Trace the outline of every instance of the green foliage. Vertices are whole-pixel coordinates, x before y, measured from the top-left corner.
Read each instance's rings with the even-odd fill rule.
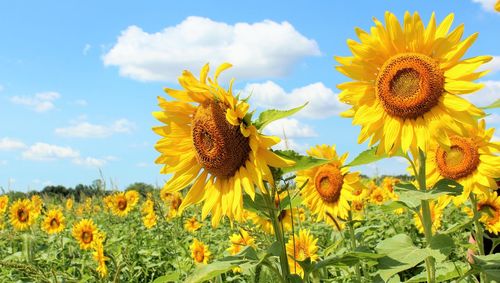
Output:
[[[369,164],[383,159],[392,157],[397,156],[402,156],[404,155],[400,152],[392,156],[385,154],[376,155],[377,147],[379,146],[374,146],[369,149],[362,152],[349,163],[345,165],[350,167]]]
[[[262,130],[270,123],[277,120],[288,117],[296,113],[305,107],[308,103],[305,103],[304,105],[288,110],[278,110],[272,109],[261,112],[258,119],[253,122],[257,129]]]
[[[280,156],[287,159],[295,161],[295,165],[290,167],[281,168],[282,173],[296,172],[294,171],[304,170],[325,164],[329,162],[329,160],[316,158],[311,156],[301,155],[296,152],[292,150],[276,150],[275,153]]]

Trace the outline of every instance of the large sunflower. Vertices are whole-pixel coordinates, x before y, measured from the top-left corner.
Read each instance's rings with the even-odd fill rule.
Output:
[[[319,258],[317,253],[318,249],[317,243],[318,239],[311,235],[309,230],[301,229],[298,235],[296,234],[292,237],[290,237],[286,245],[286,250],[288,257],[288,263],[292,274],[296,274],[304,278],[304,271],[300,265],[299,265],[298,261],[303,261],[309,258],[313,262]]]
[[[166,93],[177,100],[168,101],[160,97],[158,99],[162,111],[154,112],[154,116],[166,125],[152,129],[163,137],[156,143],[156,148],[161,154],[156,163],[165,164],[160,173],[173,175],[165,185],[167,192],[177,192],[191,184],[193,184],[180,207],[180,212],[190,205],[204,201],[202,212],[203,220],[211,211],[212,215],[212,225],[216,226],[222,216],[226,215],[231,219],[241,220],[244,191],[253,198],[255,194],[254,186],[258,187],[261,191],[265,190],[263,180],[273,184],[273,179],[269,166],[278,167],[290,166],[292,163],[277,156],[269,148],[279,142],[279,138],[264,136],[257,129],[246,117],[249,107],[247,103],[233,96],[231,85],[227,91],[218,84],[217,79],[220,73],[232,65],[224,63],[216,71],[214,79],[207,79],[209,69],[208,64],[203,67],[199,79],[195,78],[189,71],[184,71],[178,81],[184,90],[165,89]]]
[[[191,255],[195,262],[195,263],[202,264],[207,264],[210,259],[211,255],[211,252],[209,251],[209,247],[202,242],[197,240],[198,239],[194,239],[192,245],[190,246],[191,250]]]
[[[34,222],[35,218],[31,201],[27,199],[21,199],[23,200],[18,200],[13,203],[10,209],[10,222],[15,229],[20,231],[28,229]]]
[[[59,233],[63,231],[65,227],[65,217],[63,216],[62,209],[58,208],[60,209],[52,209],[48,211],[42,223],[42,228],[46,233],[51,234],[55,234]]]
[[[353,124],[362,126],[358,140],[359,144],[370,138],[370,146],[379,142],[378,153],[394,154],[401,148],[405,153],[410,149],[413,155],[418,154],[418,147],[425,151],[428,142],[434,138],[446,145],[450,144],[448,137],[440,132],[445,128],[460,133],[462,124],[475,125],[474,116],[483,116],[484,112],[460,96],[480,89],[483,85],[471,82],[483,76],[486,72],[473,73],[481,65],[491,60],[491,56],[480,56],[462,60],[460,59],[477,38],[477,32],[461,41],[465,26],[461,25],[448,34],[454,15],[450,14],[437,27],[434,13],[425,29],[419,14],[406,12],[402,26],[394,14],[386,11],[385,18],[386,26],[375,18],[375,26],[371,28],[369,33],[358,28],[356,31],[361,43],[348,39],[348,45],[354,55],[350,57],[335,57],[341,65],[336,69],[354,80],[337,85],[342,91],[339,97],[342,102],[352,105],[351,109],[343,113],[343,117],[353,117]]]
[[[326,220],[339,217],[346,219],[350,208],[349,201],[353,200],[352,192],[355,190],[362,190],[364,189],[359,176],[359,172],[351,173],[348,167],[342,167],[349,153],[346,153],[340,157],[336,153],[334,146],[322,145],[317,145],[307,151],[308,155],[319,158],[330,160],[328,164],[297,172],[296,182],[298,187],[305,185],[301,192],[303,199],[303,203],[307,205],[313,214],[317,214],[317,221]]]
[[[430,143],[426,161],[427,179],[428,184],[432,185],[441,179],[446,178],[455,180],[463,186],[463,193],[453,201],[457,204],[465,202],[471,192],[478,193],[487,193],[497,186],[495,179],[500,177],[500,156],[497,155],[500,151],[500,143],[490,141],[494,133],[494,128],[486,130],[485,121],[481,120],[478,127],[470,127],[466,136],[450,135],[451,146],[449,150],[436,143]]]

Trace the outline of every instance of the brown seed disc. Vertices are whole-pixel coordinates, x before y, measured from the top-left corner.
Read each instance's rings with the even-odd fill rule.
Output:
[[[249,143],[249,138],[243,136],[240,131],[240,127],[232,125],[227,121],[225,116],[227,107],[222,102],[208,101],[198,107],[192,121],[192,131],[193,143],[196,150],[196,156],[198,161],[208,172],[217,177],[222,178],[227,178],[233,176],[238,169],[243,166],[248,157],[251,150]]]
[[[437,148],[436,153],[436,162],[441,175],[447,178],[455,180],[468,176],[476,170],[480,162],[478,149],[477,147],[470,138],[455,136],[450,137],[451,145],[450,151],[446,151],[440,147]]]
[[[315,179],[315,187],[317,191],[321,197],[324,201],[329,203],[333,203],[337,202],[340,196],[341,191],[343,183],[343,177],[339,168],[336,166],[330,164],[326,164],[319,168],[316,174]]]
[[[436,105],[444,90],[444,73],[439,67],[439,63],[432,58],[421,54],[413,53],[405,53],[396,55],[387,60],[380,70],[376,80],[376,94],[382,102],[383,107],[389,115],[405,119],[415,119],[429,111]]]

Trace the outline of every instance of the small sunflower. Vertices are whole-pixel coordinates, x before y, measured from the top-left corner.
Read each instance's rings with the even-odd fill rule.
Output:
[[[6,212],[8,206],[9,198],[7,195],[2,195],[4,196],[0,196],[0,214],[2,214]]]
[[[350,205],[352,213],[353,213],[353,219],[356,220],[362,220],[363,218],[365,206],[365,202],[362,200],[356,199],[352,201]]]
[[[499,197],[496,191],[491,193],[485,194],[481,194],[478,199],[477,208],[481,212],[481,216],[480,220],[485,226],[486,230],[496,235],[500,234],[500,195]]]
[[[478,194],[491,192],[491,188],[496,188],[496,183],[495,178],[500,177],[500,143],[490,141],[494,133],[494,128],[486,130],[485,125],[485,121],[481,120],[477,128],[468,128],[468,133],[466,136],[450,135],[451,146],[448,151],[436,143],[430,145],[426,160],[427,180],[428,184],[432,185],[436,183],[441,179],[446,178],[455,180],[463,186],[463,193],[454,199],[455,204],[459,204],[465,202],[471,192]]]
[[[138,192],[134,190],[130,190],[125,193],[125,197],[127,198],[128,202],[131,207],[132,208],[136,206],[140,198],[140,196]]]
[[[386,189],[385,191],[383,187],[377,186],[371,191],[370,198],[371,203],[378,205],[381,205],[385,203],[388,199]]]
[[[481,65],[491,60],[492,56],[480,56],[462,60],[461,58],[477,38],[477,32],[461,41],[464,29],[462,24],[448,34],[454,15],[450,14],[437,26],[434,12],[426,28],[418,13],[405,13],[403,26],[393,13],[385,12],[385,25],[375,18],[375,27],[370,28],[370,33],[357,28],[356,32],[361,42],[348,40],[348,45],[354,55],[350,57],[335,57],[341,66],[336,67],[338,71],[354,80],[337,86],[341,91],[339,99],[353,107],[342,115],[353,118],[353,124],[362,126],[358,140],[359,144],[370,138],[369,146],[379,143],[377,153],[395,154],[400,148],[405,152],[411,150],[413,156],[418,156],[418,148],[426,152],[427,144],[434,139],[438,139],[442,144],[449,145],[449,137],[440,130],[462,131],[462,125],[476,126],[474,117],[485,116],[483,111],[460,96],[481,89],[484,85],[472,82],[488,72],[475,72]]]
[[[197,221],[196,217],[193,216],[185,221],[184,227],[186,231],[193,233],[199,229],[201,228],[202,224]]]
[[[253,199],[255,194],[255,186],[261,190],[265,190],[263,181],[275,184],[269,166],[278,167],[291,166],[293,162],[283,159],[271,151],[270,147],[278,143],[280,138],[264,136],[257,129],[246,117],[250,105],[232,95],[232,83],[227,91],[218,84],[217,79],[220,73],[232,65],[224,63],[216,70],[214,79],[207,79],[209,69],[208,64],[203,67],[199,79],[195,78],[189,71],[185,71],[178,81],[184,90],[164,89],[176,101],[168,101],[162,98],[157,98],[162,111],[152,113],[155,117],[167,125],[154,128],[154,131],[163,137],[156,143],[156,148],[161,154],[156,163],[165,165],[160,173],[174,175],[165,185],[169,192],[177,192],[191,184],[192,185],[179,209],[181,213],[188,206],[204,201],[202,212],[202,220],[211,212],[213,226],[217,226],[222,216],[227,216],[231,219],[242,220],[243,200],[243,190]]]
[[[72,234],[77,241],[80,245],[80,248],[86,250],[92,248],[96,241],[102,238],[102,234],[99,231],[97,227],[94,223],[92,219],[83,219],[73,225]]]
[[[36,195],[32,195],[31,199],[32,207],[32,212],[33,216],[35,219],[39,217],[37,216],[40,216],[43,206],[43,202],[42,198],[38,195],[34,194]]]
[[[334,146],[318,145],[307,151],[308,155],[329,160],[329,163],[310,169],[297,172],[296,182],[298,187],[304,186],[301,192],[303,199],[303,203],[308,206],[313,214],[317,214],[317,222],[330,217],[346,219],[350,208],[349,203],[353,198],[352,191],[363,188],[358,172],[354,173],[349,172],[349,168],[342,166],[348,156],[347,152],[339,158],[336,152]]]
[[[401,181],[399,179],[392,177],[385,177],[382,181],[381,186],[385,191],[388,198],[394,200],[400,199],[399,198],[399,197],[394,190],[395,186]]]
[[[66,201],[65,205],[66,209],[66,210],[70,210],[72,209],[74,204],[74,200],[72,198],[68,198]]]
[[[163,187],[160,191],[160,199],[165,202],[169,202],[171,199],[173,195],[174,194],[170,193],[166,187]]]
[[[138,201],[138,197],[135,199],[131,199],[127,197],[127,193],[119,192],[121,193],[116,193],[113,197],[112,208],[111,206],[112,212],[113,214],[122,217],[126,216],[132,210],[134,206],[137,202]],[[135,201],[135,204],[133,202],[131,201]]]
[[[239,253],[243,248],[248,247],[255,247],[255,240],[246,230],[240,229],[239,232],[231,235],[230,238],[231,247],[226,250],[232,255],[235,255]]]
[[[434,200],[429,201],[429,205],[430,209],[432,226],[432,233],[434,234],[441,227],[442,221],[441,221],[443,214],[444,210],[451,200],[450,196],[444,196],[439,198],[438,197],[438,201]],[[424,229],[423,224],[418,214],[414,212],[414,217],[415,225],[420,233],[424,234]],[[422,211],[420,208],[420,214]]]
[[[144,226],[148,229],[152,229],[153,227],[157,225],[157,217],[156,213],[152,212],[150,212],[143,216],[143,222]]]
[[[198,239],[194,239],[192,244],[191,247],[190,245],[192,258],[194,259],[195,263],[199,263],[208,264],[208,262],[211,256],[211,252],[209,251],[209,247],[202,242],[197,240]]]
[[[27,199],[21,199],[23,200],[18,200],[13,203],[10,209],[10,222],[15,229],[21,231],[28,229],[34,222],[35,218],[32,206],[32,202]]]
[[[59,207],[58,209],[52,209],[48,211],[42,223],[42,228],[46,233],[51,234],[55,234],[59,233],[63,231],[65,227],[65,218],[63,215],[62,211]]]
[[[94,247],[93,256],[98,266],[96,270],[102,278],[106,277],[108,273],[108,270],[105,262],[109,260],[109,258],[105,256],[104,251],[104,247],[101,240],[94,245]]]
[[[296,234],[292,237],[290,237],[286,245],[286,250],[288,257],[288,263],[292,274],[296,274],[302,277],[304,276],[304,272],[301,266],[296,261],[303,261],[309,258],[313,262],[319,258],[317,254],[318,248],[317,243],[318,239],[313,237],[308,230],[301,229],[298,235]]]

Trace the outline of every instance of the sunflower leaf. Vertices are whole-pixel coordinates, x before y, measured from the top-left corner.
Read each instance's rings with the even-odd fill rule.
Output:
[[[292,150],[277,150],[273,152],[282,157],[291,160],[295,161],[295,165],[290,167],[281,168],[283,174],[296,171],[303,170],[322,165],[330,162],[330,160],[316,158],[311,156],[307,156],[301,155],[296,152]]]
[[[486,109],[500,108],[500,99],[497,99],[496,101],[489,105],[484,107],[481,107],[479,108]]]
[[[391,155],[384,154],[378,155],[376,154],[378,146],[374,146],[369,149],[362,152],[356,157],[355,157],[353,161],[346,165],[344,165],[350,167],[369,164],[378,161],[382,159],[389,158],[397,156],[401,156],[404,157],[404,154],[400,151],[398,151],[395,155],[389,156]]]
[[[271,109],[261,112],[258,119],[252,123],[257,127],[257,129],[261,130],[265,128],[268,124],[272,122],[292,115],[296,113],[305,107],[308,103],[307,101],[304,105],[292,109],[286,110],[279,110]]]

